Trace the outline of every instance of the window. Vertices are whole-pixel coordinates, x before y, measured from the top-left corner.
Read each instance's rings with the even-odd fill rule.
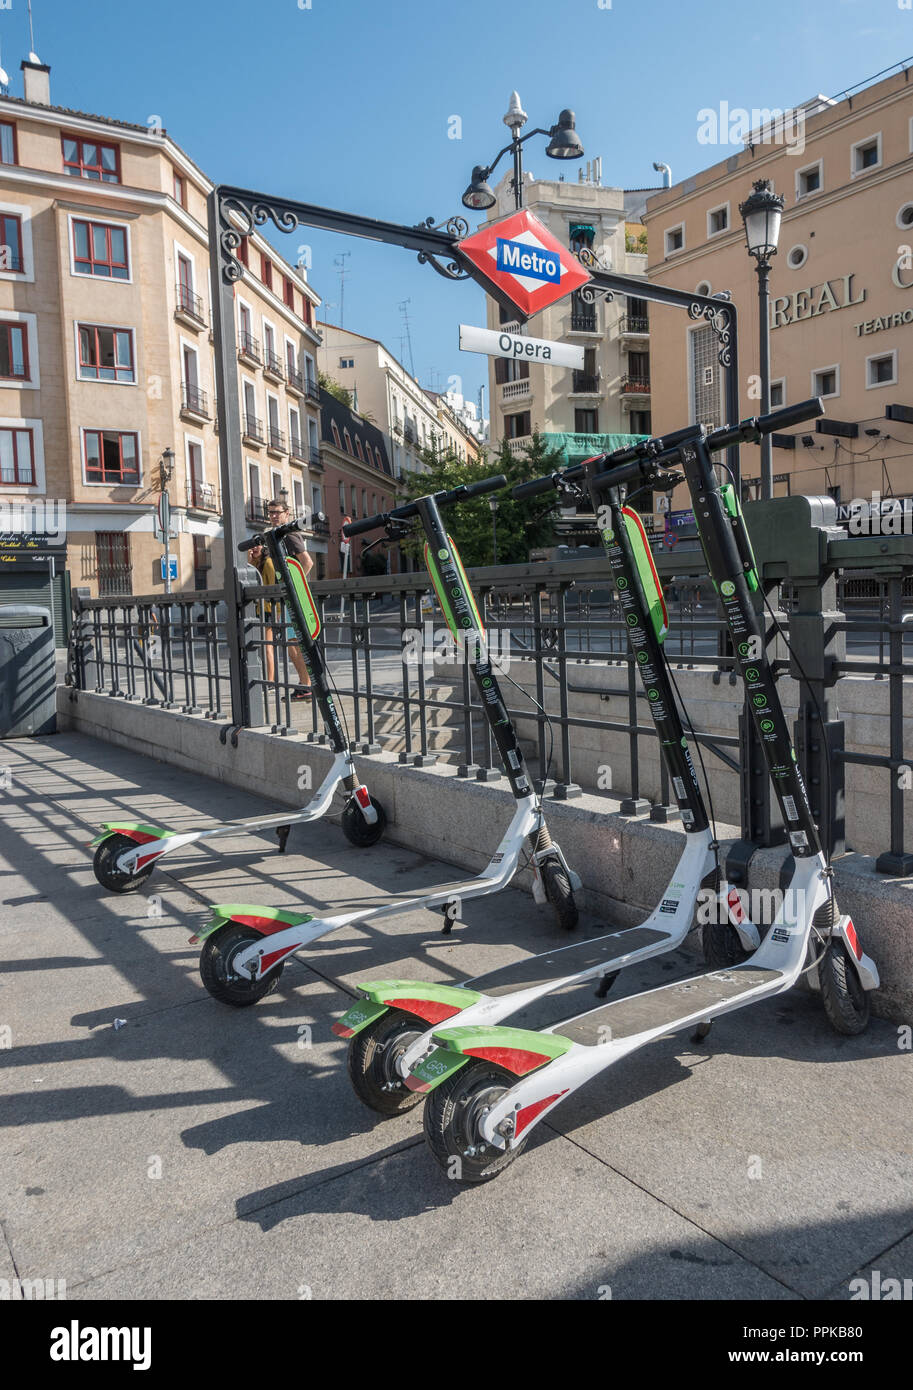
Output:
[[[718,207],[708,210],[707,217],[707,232],[708,238],[719,234],[729,229],[729,204],[727,203]]]
[[[592,248],[595,235],[595,227],[589,224],[577,223],[570,223],[569,228],[569,247],[572,252],[576,253],[584,248]]]
[[[575,433],[592,434],[598,433],[598,410],[585,408],[583,409],[575,409]]]
[[[331,421],[331,429],[334,442],[337,448],[342,449],[342,443],[338,427],[335,421]]]
[[[268,288],[272,289],[272,265],[268,258],[265,254],[261,253],[261,279],[263,284]]]
[[[866,358],[866,389],[888,385],[895,385],[897,381],[897,349]]]
[[[301,452],[300,419],[299,413],[297,409],[289,408],[289,429],[291,452],[296,456],[300,456]]]
[[[247,305],[241,303],[239,306],[239,326],[242,337],[242,344],[245,335],[249,339],[252,335],[252,318],[250,310]]]
[[[634,434],[641,434],[649,436],[652,432],[651,423],[651,411],[630,411],[630,432]]]
[[[877,167],[881,164],[881,133],[856,143],[851,148],[851,174],[855,175],[866,172]]]
[[[344,427],[343,434],[346,450],[349,454],[353,454],[352,442],[350,433],[347,427]]]
[[[294,287],[292,282],[288,276],[283,276],[283,294],[285,305],[294,311]]]
[[[308,420],[308,432],[310,449],[315,458],[319,452],[319,440],[317,426],[315,421],[309,417]]]
[[[62,140],[64,173],[89,180],[120,183],[119,166],[119,146],[63,135]]]
[[[175,201],[182,207],[186,208],[186,189],[185,180],[183,176],[174,171],[173,174],[173,196]]]
[[[367,493],[366,489],[362,489],[361,496],[362,516],[368,516],[369,514],[367,510]]]
[[[248,461],[249,502],[251,515],[256,517],[262,514],[262,507],[260,487],[260,472],[258,464]]]
[[[817,369],[811,373],[811,396],[827,397],[839,395],[839,364],[823,369]]]
[[[286,339],[286,361],[289,377],[292,381],[298,374],[296,349],[294,343]]]
[[[0,214],[0,270],[17,272],[21,272],[24,268],[22,249],[22,218],[16,214]]]
[[[528,436],[531,432],[531,416],[529,411],[504,416],[505,435],[509,439],[513,439]]]
[[[667,256],[684,249],[685,243],[685,237],[684,224],[682,223],[674,227],[665,230],[664,235],[665,255]]]
[[[318,379],[314,361],[315,360],[305,353],[304,364],[306,385],[314,391],[316,391],[318,386]]]
[[[375,445],[374,450],[376,465],[379,469],[383,470],[383,460],[379,448]]]
[[[721,381],[714,330],[708,325],[704,325],[690,332],[691,386],[691,411],[692,423],[699,423],[715,429],[721,422]]]
[[[246,435],[259,436],[259,421],[257,420],[255,391],[252,383],[245,381],[243,387],[245,420],[244,424]]]
[[[346,501],[345,496],[345,486],[343,482],[338,483],[338,496],[340,512],[344,514],[345,512]]]
[[[16,429],[2,428],[0,432],[0,484],[7,485],[36,486],[35,475],[33,433],[31,429]]]
[[[273,327],[264,320],[263,327],[263,343],[266,355],[266,359],[268,364],[276,357],[275,350],[275,335]]]
[[[302,482],[298,479],[293,479],[293,498],[294,514],[297,518],[303,516],[304,510],[304,491]]]
[[[0,163],[13,165],[18,164],[16,127],[12,122],[0,122]]]
[[[786,258],[787,265],[793,270],[801,268],[806,262],[808,258],[808,247],[803,244],[795,244],[788,252]]]
[[[351,513],[353,520],[358,518],[357,501],[357,491],[355,485],[351,485]]]
[[[312,326],[312,305],[310,300],[305,296],[303,299],[303,316],[304,320],[308,326]]]
[[[823,182],[823,163],[819,161],[814,164],[800,169],[796,173],[796,199],[801,198],[822,190]]]
[[[312,485],[312,502],[314,513],[322,511],[322,497],[321,488],[316,485]]]
[[[896,224],[901,230],[908,231],[913,227],[913,203],[908,202],[901,206],[896,217]]]
[[[341,357],[339,360],[339,364],[340,368],[354,368],[354,358]]]
[[[84,435],[85,482],[97,483],[138,485],[140,480],[138,438],[137,433],[86,429]]]
[[[245,236],[241,240],[236,252],[237,259],[245,266],[249,268],[249,239]]]
[[[283,481],[281,472],[271,470],[271,499],[281,500],[281,493],[283,489]]]
[[[123,531],[95,533],[96,567],[98,586],[100,596],[127,595],[132,594],[132,572],[129,547],[129,535]]]
[[[361,439],[356,434],[355,441],[355,445],[358,456],[361,461],[364,462],[364,456]]]
[[[29,380],[28,340],[27,327],[24,323],[0,321],[0,378],[7,380]]]
[[[786,393],[786,378],[782,378],[770,382],[770,401],[771,409],[781,408],[787,404]]]
[[[76,274],[99,277],[125,280],[129,279],[129,270],[126,227],[73,219],[73,232],[74,270]]]
[[[131,330],[87,324],[78,324],[79,357],[78,362],[78,377],[85,380],[112,381],[135,383],[136,378],[133,351],[133,335]]]

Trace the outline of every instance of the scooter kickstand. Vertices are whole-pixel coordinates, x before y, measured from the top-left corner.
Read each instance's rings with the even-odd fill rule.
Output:
[[[698,1024],[691,1036],[690,1041],[695,1044],[703,1041],[710,1033],[712,1026],[712,1020],[705,1020]]]
[[[286,845],[290,832],[291,826],[287,824],[277,827],[275,832],[279,842],[277,853],[281,854],[285,854]]]

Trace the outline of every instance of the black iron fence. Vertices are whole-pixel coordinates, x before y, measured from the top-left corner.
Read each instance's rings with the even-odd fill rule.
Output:
[[[623,617],[600,557],[471,570],[494,659],[509,663],[504,683],[511,714],[529,733],[530,762],[540,787],[559,800],[578,796],[581,782],[595,792],[593,740],[610,733],[626,740],[627,758],[611,789],[626,811],[643,810],[647,781],[653,820],[676,817],[665,767],[645,778],[641,764],[645,750],[656,767],[655,733],[627,646]],[[913,861],[905,850],[905,791],[913,789],[913,749],[904,754],[905,700],[913,670],[913,555],[890,574],[851,568],[815,588],[786,579],[768,588],[768,602],[788,638],[789,648],[777,637],[768,612],[769,637],[780,643],[777,669],[798,679],[800,696],[797,745],[828,842],[840,853],[845,764],[871,768],[874,787],[889,805],[889,830],[877,864],[884,872],[911,873]],[[321,640],[353,747],[365,752],[392,749],[403,763],[425,763],[444,756],[464,776],[490,780],[501,772],[468,665],[446,649],[444,624],[424,572],[314,583],[323,624]],[[69,677],[78,688],[227,720],[231,718],[224,594],[210,590],[172,596],[84,600],[74,620]],[[279,589],[244,586],[242,668],[252,726],[324,740],[318,713],[303,683],[300,653],[286,638],[287,617]],[[701,671],[732,687],[732,704],[739,701],[730,642],[700,550],[679,548],[656,557],[671,619],[666,648],[675,673]],[[741,777],[744,833],[760,844],[781,840],[767,798],[757,796],[757,763],[745,727],[729,734],[703,728],[697,719],[693,734],[709,772],[722,766]],[[880,727],[888,726],[884,749],[845,748],[832,686],[844,675],[883,683]],[[817,612],[808,610],[812,592],[818,593]]]

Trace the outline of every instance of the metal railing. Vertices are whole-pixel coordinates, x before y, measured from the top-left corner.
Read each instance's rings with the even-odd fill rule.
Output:
[[[286,370],[286,374],[287,386],[292,390],[300,394],[304,394],[305,390],[305,384],[304,379],[300,371],[294,369],[289,366]]]
[[[649,318],[645,315],[624,315],[621,321],[621,332],[634,335],[647,335],[649,332]]]
[[[622,379],[621,388],[622,393],[635,394],[650,394],[651,386],[649,378],[629,375],[625,375]]]
[[[274,451],[283,453],[287,452],[285,437],[284,432],[276,426],[270,424],[268,428],[268,433],[267,444],[268,448]]]
[[[571,317],[571,330],[575,332],[597,332],[597,319],[595,311],[589,313],[583,312],[572,312]]]
[[[291,434],[289,445],[289,452],[292,458],[304,462],[308,462],[309,454],[308,446],[297,436]]]
[[[527,745],[534,777],[557,799],[606,789],[593,774],[600,739],[610,735],[627,750],[614,769],[613,795],[632,811],[648,793],[656,821],[677,816],[664,764],[657,769],[655,731],[628,647],[625,624],[600,551],[589,558],[470,570],[494,660],[510,659],[508,705]],[[799,680],[798,751],[823,832],[838,854],[844,846],[834,819],[843,803],[843,765],[871,768],[874,788],[884,789],[889,817],[889,844],[875,846],[883,872],[912,872],[913,859],[905,850],[906,785],[913,781],[913,748],[904,751],[905,703],[913,674],[913,551],[887,573],[864,568],[865,555],[824,582],[768,584],[768,602],[789,639],[789,649],[779,644],[774,668]],[[501,773],[468,665],[436,656],[444,626],[425,572],[313,583],[322,619],[322,644],[353,746],[363,751],[392,746],[402,762],[448,758],[463,777]],[[79,688],[227,717],[228,665],[221,592],[173,596],[84,600],[73,625],[73,668]],[[700,549],[684,540],[672,552],[654,554],[671,618],[665,647],[677,680],[690,671],[730,692],[736,711],[742,703],[730,641]],[[242,665],[252,725],[323,740],[317,709],[297,697],[296,653],[288,648],[282,597],[278,588],[244,586]],[[844,746],[835,695],[832,686],[846,676],[878,681],[886,691],[880,711],[889,728],[884,751]],[[742,805],[756,775],[744,726],[737,733],[730,713],[731,732],[696,727],[692,735],[707,770],[740,777]],[[755,844],[782,840],[767,798],[751,825]],[[250,521],[265,521],[265,504],[256,498],[247,504]],[[823,742],[830,770],[822,780],[817,762]],[[160,641],[144,646],[151,630]],[[780,642],[769,620],[769,639]]]
[[[249,333],[243,330],[238,333],[238,357],[245,357],[258,365],[262,364],[260,342]]]
[[[190,482],[189,497],[189,506],[193,509],[216,513],[220,510],[218,490],[214,485],[199,481],[194,477]]]
[[[305,380],[305,387],[308,398],[313,401],[319,403],[320,397],[320,392],[318,380],[315,377],[308,375]]]
[[[181,409],[202,417],[209,419],[209,413],[207,393],[195,385],[184,382],[181,388]]]
[[[273,376],[281,380],[285,380],[285,369],[281,359],[273,350],[266,349],[264,356],[264,362],[263,366],[264,372]]]
[[[574,369],[573,373],[572,392],[579,394],[599,394],[600,390],[598,374],[590,373]]]
[[[179,281],[176,285],[176,312],[182,312],[189,316],[201,325],[205,324],[203,304],[202,298],[188,286]]]
[[[242,416],[242,429],[244,437],[260,443],[264,442],[263,426],[261,421],[256,416],[245,413]]]

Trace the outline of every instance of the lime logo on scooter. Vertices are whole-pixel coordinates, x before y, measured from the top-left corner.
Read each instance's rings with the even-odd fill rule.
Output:
[[[616,579],[616,585],[619,590],[623,590],[627,588],[628,583],[627,579],[623,576],[618,576]]]
[[[745,672],[745,679],[752,683],[757,683],[760,679],[759,671],[755,668],[748,668]]]
[[[768,734],[774,732],[775,726],[773,721],[769,719],[763,719],[760,724],[761,731]]]
[[[752,697],[754,705],[760,709],[767,705],[767,696],[764,694],[758,694]]]
[[[655,701],[660,698],[660,694],[658,690],[654,689],[650,689],[646,692],[650,701]]]
[[[634,614],[628,614],[626,620],[628,626],[632,627],[636,627],[638,624],[638,617]]]
[[[722,595],[726,597],[731,597],[735,592],[735,584],[731,581],[727,580],[722,582],[720,588]]]

